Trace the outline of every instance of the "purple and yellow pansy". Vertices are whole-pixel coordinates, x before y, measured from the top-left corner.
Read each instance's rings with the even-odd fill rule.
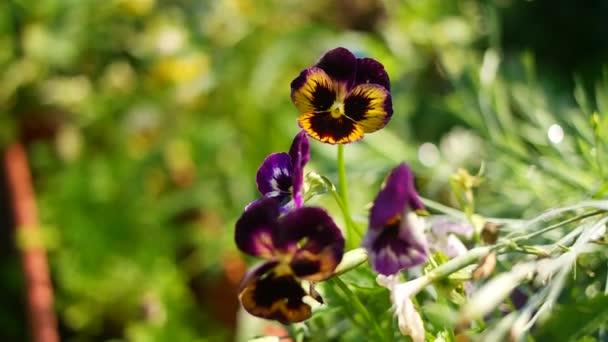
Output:
[[[302,194],[303,179],[304,175],[303,173],[304,167],[310,158],[309,146],[309,142],[305,132],[301,130],[294,139],[288,153],[283,152],[270,154],[263,162],[257,172],[256,181],[259,192],[266,198],[274,198],[279,202],[282,213],[290,209],[301,207],[303,203]],[[247,208],[252,205],[255,201],[247,206]]]
[[[428,247],[424,232],[424,224],[421,218],[415,213],[425,209],[415,189],[413,173],[406,164],[402,163],[392,170],[388,176],[384,186],[377,195],[372,207],[369,220],[369,227],[363,241],[362,245],[368,250],[370,263],[375,271],[384,275],[394,274],[403,269],[421,264],[426,261],[428,254]]]
[[[325,210],[315,207],[299,207],[281,216],[279,202],[274,198],[264,198],[253,203],[242,215],[236,223],[235,240],[237,247],[244,253],[262,258],[266,260],[251,270],[242,281],[239,297],[244,308],[253,315],[286,323],[298,322],[308,319],[311,315],[311,307],[302,300],[306,294],[299,280],[318,281],[330,278],[343,256],[345,242],[340,230]]]
[[[337,48],[328,52],[312,67],[304,70],[291,82],[291,98],[295,105],[301,113],[298,120],[299,124],[310,136],[319,141],[331,144],[342,144],[360,140],[364,135],[381,129],[388,123],[393,113],[389,77],[381,63],[371,58],[357,58],[348,50],[344,48]]]

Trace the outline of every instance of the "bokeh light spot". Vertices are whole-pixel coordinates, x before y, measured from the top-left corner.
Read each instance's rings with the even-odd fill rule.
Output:
[[[432,143],[427,142],[419,146],[418,152],[418,157],[421,163],[427,167],[431,167],[435,165],[439,162],[440,154],[439,156],[439,151],[436,145]]]
[[[547,132],[547,135],[549,139],[552,143],[557,144],[561,143],[564,137],[564,132],[561,126],[557,124],[552,124],[549,128]]]

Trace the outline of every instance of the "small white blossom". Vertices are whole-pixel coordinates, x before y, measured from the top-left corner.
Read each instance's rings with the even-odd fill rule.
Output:
[[[391,294],[391,300],[393,304],[393,309],[398,321],[399,330],[403,334],[411,337],[414,342],[425,342],[425,333],[423,321],[418,311],[417,311],[411,298],[426,286],[429,282],[428,278],[424,276],[415,279],[401,284],[395,275],[390,276],[378,275],[377,280],[378,284],[390,290]]]

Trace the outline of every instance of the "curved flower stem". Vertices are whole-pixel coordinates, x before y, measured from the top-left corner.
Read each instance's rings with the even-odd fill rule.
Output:
[[[339,190],[341,202],[337,200],[334,192],[332,192],[343,214],[346,226],[347,244],[347,248],[350,249],[354,248],[358,245],[358,241],[355,241],[355,235],[362,236],[356,229],[351,217],[348,202],[348,192],[346,176],[346,170],[344,158],[344,144],[339,144],[337,148],[337,164],[339,183]]]
[[[375,334],[377,335],[378,341],[386,341],[384,334],[377,322],[372,316],[367,309],[355,294],[348,287],[339,277],[336,277],[331,279],[332,282],[339,287],[346,297],[350,300],[352,305],[363,317],[369,324],[368,328],[372,328]]]
[[[427,285],[433,282],[446,277],[470,265],[478,262],[482,258],[489,254],[489,253],[497,247],[477,247],[468,251],[468,252],[452,259],[432,270],[426,274],[428,281]]]
[[[419,196],[425,206],[441,213],[463,220],[467,220],[467,215],[463,212],[457,209],[452,208],[435,201]]]
[[[555,224],[538,230],[528,234],[514,237],[510,241],[516,242],[518,241],[527,240],[541,235],[547,232],[563,226],[568,224],[574,222],[590,217],[598,215],[607,212],[604,210],[597,210],[590,212],[559,222]]]

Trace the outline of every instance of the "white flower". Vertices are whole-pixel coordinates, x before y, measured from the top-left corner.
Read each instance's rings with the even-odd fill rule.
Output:
[[[451,259],[466,253],[468,249],[466,247],[459,238],[458,236],[462,236],[469,240],[472,237],[474,229],[472,225],[468,223],[456,221],[454,219],[443,216],[438,216],[430,218],[430,230],[426,233],[431,250],[443,252],[447,257]]]
[[[397,276],[393,275],[390,276],[378,275],[377,280],[378,284],[390,290],[394,313],[397,316],[399,329],[401,333],[412,338],[414,342],[425,342],[425,333],[423,321],[419,313],[416,309],[411,299],[414,296],[427,285],[431,281],[425,276],[420,277],[404,283],[400,283]]]

